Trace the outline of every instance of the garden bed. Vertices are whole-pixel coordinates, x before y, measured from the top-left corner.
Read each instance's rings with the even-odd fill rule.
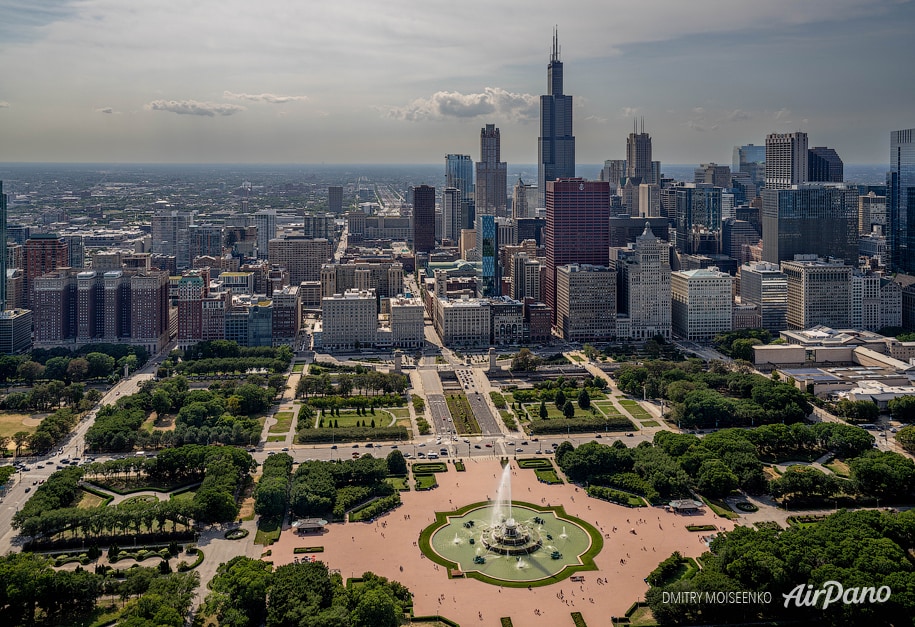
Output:
[[[415,474],[419,473],[424,474],[431,473],[448,472],[447,464],[443,462],[420,462],[412,465],[412,469]]]
[[[415,488],[418,491],[430,490],[438,486],[435,474],[415,474],[414,472]]]

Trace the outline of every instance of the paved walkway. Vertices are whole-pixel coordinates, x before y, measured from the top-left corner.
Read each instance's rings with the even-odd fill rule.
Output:
[[[500,617],[510,616],[516,627],[571,625],[570,612],[580,611],[589,625],[608,625],[610,615],[620,615],[649,588],[643,579],[676,549],[689,556],[699,556],[706,548],[698,533],[686,531],[686,524],[714,524],[720,529],[732,529],[734,523],[718,518],[710,512],[688,517],[678,516],[658,508],[630,509],[588,497],[573,485],[549,486],[538,482],[532,470],[515,470],[512,477],[514,498],[520,501],[562,503],[568,513],[596,525],[605,535],[604,548],[594,561],[600,570],[583,572],[584,582],[574,584],[569,580],[532,590],[500,587],[469,579],[449,579],[445,570],[424,557],[415,544],[421,531],[434,520],[434,513],[494,497],[501,467],[498,461],[466,460],[467,472],[438,473],[439,487],[431,492],[402,492],[403,506],[370,523],[332,523],[323,535],[300,536],[287,529],[272,547],[272,560],[277,566],[294,561],[294,547],[323,546],[325,551],[314,556],[349,579],[368,570],[403,583],[413,592],[416,615],[441,614],[466,627],[472,625],[498,626]],[[598,577],[608,580],[606,585],[597,584]]]

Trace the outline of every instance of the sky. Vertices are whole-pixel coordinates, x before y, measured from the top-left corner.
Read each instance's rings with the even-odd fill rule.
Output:
[[[807,131],[810,145],[834,147],[846,163],[887,163],[890,131],[915,126],[915,2],[909,0],[588,0],[505,2],[486,0],[339,0],[331,3],[294,0],[149,0],[0,0],[0,162],[330,163],[442,163],[447,152],[479,156],[479,129],[492,122],[501,129],[503,161],[535,164],[539,129],[539,95],[546,91],[546,72],[554,25],[558,28],[567,94],[573,95],[578,164],[625,158],[625,139],[637,116],[653,138],[654,158],[667,163],[730,162],[733,145],[764,142],[767,132]]]

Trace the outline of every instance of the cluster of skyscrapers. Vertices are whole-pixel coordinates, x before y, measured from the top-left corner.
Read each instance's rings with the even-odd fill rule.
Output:
[[[572,96],[565,93],[558,35],[554,31],[545,94],[540,97],[537,183],[516,180],[509,191],[508,168],[501,156],[501,130],[488,122],[480,130],[480,161],[463,154],[445,155],[444,188],[414,184],[396,206],[361,186],[327,185],[323,212],[249,207],[257,191],[246,181],[237,191],[238,212],[203,217],[165,200],[153,204],[148,225],[120,225],[63,234],[7,223],[7,202],[0,186],[0,235],[7,244],[0,287],[0,350],[13,353],[31,346],[73,346],[95,342],[131,342],[158,351],[174,338],[181,346],[208,339],[232,339],[248,346],[300,342],[304,311],[322,314],[311,335],[315,346],[334,351],[368,346],[414,349],[424,346],[423,311],[446,344],[474,346],[547,342],[556,336],[575,342],[645,341],[657,337],[703,341],[734,328],[801,329],[817,325],[866,329],[915,325],[915,128],[890,133],[890,163],[885,185],[846,184],[843,161],[833,147],[809,147],[806,132],[770,133],[763,144],[734,147],[732,164],[700,163],[690,182],[665,178],[643,120],[637,120],[625,143],[625,159],[607,159],[594,181],[576,175]],[[403,276],[415,270],[420,293],[411,295]]]

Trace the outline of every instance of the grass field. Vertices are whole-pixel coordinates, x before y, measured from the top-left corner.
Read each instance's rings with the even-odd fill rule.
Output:
[[[258,525],[254,543],[265,546],[269,546],[279,539],[281,532],[281,520],[277,519],[261,519],[258,523]]]
[[[385,482],[392,486],[395,490],[400,491],[409,491],[410,489],[407,477],[403,476],[390,476],[385,479]]]
[[[659,425],[658,421],[652,420],[645,420],[641,422],[641,426],[644,427],[658,427]]]
[[[549,420],[565,419],[563,412],[556,407],[555,403],[546,403],[546,406]],[[577,403],[573,399],[572,403],[575,410],[574,418],[589,418],[594,417],[589,408],[587,411],[579,408]],[[539,420],[540,403],[528,403],[525,407],[533,420]],[[595,404],[591,404],[598,409],[598,417],[601,418],[609,414]],[[618,412],[611,412],[610,415],[620,416]]]
[[[180,501],[192,501],[196,494],[196,490],[190,490],[179,493],[171,495],[170,498],[171,500]]]
[[[274,417],[276,418],[277,422],[269,428],[269,433],[287,433],[291,426],[294,414],[290,411],[284,411],[282,412],[277,412]]]
[[[414,477],[416,490],[428,490],[437,486],[437,477],[433,474],[415,474]]]
[[[303,373],[304,371],[305,364],[301,363],[297,363],[293,365],[292,369],[292,373]]]
[[[76,507],[79,509],[88,509],[102,506],[108,499],[84,490],[80,490],[78,494],[78,498],[76,501]]]
[[[850,477],[850,468],[845,462],[835,459],[824,466],[829,469],[836,475],[841,477],[846,478]]]
[[[637,401],[629,399],[621,399],[619,402],[632,417],[638,420],[651,420],[652,416],[639,405]]]
[[[23,414],[0,412],[0,436],[12,437],[16,432],[24,431],[31,434],[35,431],[40,421],[29,415]],[[10,447],[15,447],[11,442]]]
[[[602,401],[592,402],[592,405],[596,406],[599,409],[605,414],[609,416],[618,416],[622,415],[612,402],[608,400],[609,401]]]
[[[269,435],[267,438],[267,442],[284,442],[286,439],[286,435]]]
[[[376,409],[374,416],[368,409],[365,415],[357,414],[355,409],[341,410],[339,416],[333,415],[332,417],[329,412],[323,417],[325,427],[329,427],[335,420],[337,428],[352,427],[357,426],[357,422],[363,422],[367,425],[371,425],[373,419],[377,427],[389,426],[395,417],[389,410]],[[409,418],[409,410],[403,409],[406,413],[406,417]],[[320,412],[316,419],[320,421],[321,417]]]
[[[558,476],[555,470],[551,469],[535,469],[535,473],[539,481],[551,485],[558,484],[562,484],[563,480]]]

